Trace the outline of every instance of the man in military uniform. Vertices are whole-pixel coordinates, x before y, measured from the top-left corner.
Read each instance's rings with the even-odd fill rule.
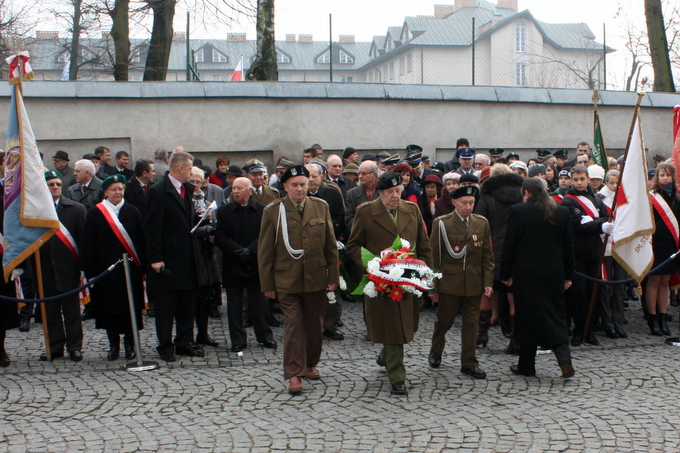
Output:
[[[444,276],[436,282],[437,292],[430,296],[433,301],[440,303],[437,309],[431,349],[428,360],[431,367],[436,368],[440,367],[446,333],[451,328],[458,313],[462,313],[461,364],[461,372],[478,379],[486,379],[486,373],[480,369],[476,356],[476,338],[482,294],[490,298],[493,292],[494,257],[491,249],[489,224],[485,217],[473,213],[475,200],[480,190],[475,186],[461,186],[451,194],[455,208],[454,212],[440,217],[434,222],[431,240],[435,265]]]
[[[416,204],[400,199],[403,188],[401,175],[397,173],[386,173],[380,179],[377,186],[379,197],[373,201],[366,202],[359,206],[356,213],[347,249],[354,263],[365,271],[361,257],[361,247],[365,248],[375,255],[379,255],[381,251],[391,246],[397,236],[408,241],[422,260],[432,267],[432,253],[420,209]],[[386,367],[391,386],[391,392],[395,394],[407,394],[405,383],[406,372],[403,361],[404,350],[403,345],[412,341],[415,333],[418,329],[420,305],[411,294],[406,294],[400,302],[365,296],[365,315],[369,339],[374,342],[383,344],[377,364]]]
[[[264,164],[255,158],[247,162],[243,169],[245,175],[251,182],[253,186],[253,192],[252,197],[257,201],[265,205],[265,206],[275,200],[281,198],[277,190],[265,184],[264,176],[265,172]]]
[[[321,356],[324,309],[327,291],[334,291],[339,282],[337,245],[327,202],[317,197],[307,197],[309,171],[305,167],[297,165],[285,171],[281,179],[287,194],[283,199],[275,200],[266,207],[263,214],[258,245],[258,263],[261,289],[266,297],[273,299],[278,297],[284,316],[284,348],[283,357],[284,379],[289,380],[289,392],[294,394],[302,391],[301,377],[316,380],[321,378],[316,368]]]

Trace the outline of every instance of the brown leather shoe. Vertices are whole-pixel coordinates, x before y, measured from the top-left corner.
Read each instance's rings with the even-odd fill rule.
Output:
[[[562,378],[567,379],[571,378],[575,375],[575,371],[573,367],[574,366],[567,365],[563,365],[565,366],[561,366],[562,374]]]
[[[311,366],[313,367],[307,367],[306,374],[307,379],[316,380],[322,379],[321,378],[320,374],[316,368],[316,367]]]
[[[290,379],[289,384],[288,392],[291,394],[297,394],[301,392],[302,390],[302,385],[300,377],[295,376]]]

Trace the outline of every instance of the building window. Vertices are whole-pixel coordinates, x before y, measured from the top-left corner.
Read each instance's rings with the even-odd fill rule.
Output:
[[[227,57],[216,50],[214,48],[212,51],[212,62],[215,63],[226,63],[227,61]]]
[[[341,79],[342,82],[345,83],[352,83],[353,81],[353,76],[343,76]]]
[[[411,73],[413,69],[412,54],[413,53],[409,53],[406,57],[406,61],[407,71],[409,73]]]
[[[515,27],[515,52],[527,52],[527,28],[526,24],[522,23],[518,23]]]
[[[131,62],[134,63],[140,63],[141,61],[141,53],[138,48],[137,50],[134,51],[131,58]]]
[[[277,53],[277,63],[281,64],[285,64],[290,63],[290,58],[286,55],[281,53]]]
[[[389,79],[392,80],[394,79],[394,61],[391,61],[389,65]]]
[[[319,57],[317,59],[317,63],[322,64],[329,64],[331,61],[330,53],[331,52],[327,51]]]
[[[527,86],[527,63],[516,63],[516,77],[515,86]]]
[[[354,62],[353,58],[343,51],[341,49],[339,52],[339,62],[342,64],[353,64]]]
[[[400,75],[404,75],[405,73],[405,57],[401,57],[403,58],[400,58]]]
[[[194,53],[195,63],[203,63],[204,61],[204,50],[202,49],[199,50]]]

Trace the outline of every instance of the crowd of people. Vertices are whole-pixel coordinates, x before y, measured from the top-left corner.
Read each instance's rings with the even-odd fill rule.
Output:
[[[363,302],[367,340],[384,345],[376,362],[386,369],[392,394],[407,394],[404,346],[413,339],[422,309],[436,308],[428,366],[441,367],[447,332],[461,313],[461,372],[479,380],[486,377],[475,355],[478,347],[487,347],[490,328],[498,324],[510,341],[504,353],[520,356],[511,372],[534,377],[537,350],[553,350],[564,379],[575,375],[569,346],[598,345],[597,331],[612,339],[625,338],[624,298],[638,300],[632,284],[599,285],[594,306],[589,307],[594,284],[587,277],[623,280],[628,274],[611,255],[612,207],[619,182],[621,160],[609,159],[607,171],[593,162],[589,143],[580,142],[571,161],[568,151],[537,150],[537,156],[524,162],[514,153],[495,148],[483,154],[462,137],[451,160],[432,163],[419,145],[407,145],[405,155],[360,153],[348,146],[341,154],[326,155],[319,144],[304,150],[301,165],[286,157],[279,158],[271,174],[263,162],[250,158],[242,168],[221,155],[211,169],[180,147],[171,152],[159,148],[152,158],[139,158],[130,171],[130,153],[99,147],[71,165],[67,151],[57,151],[52,158],[54,170],[45,171],[45,179],[63,228],[39,250],[45,297],[62,295],[79,286],[83,276],[93,280],[127,253],[131,258],[131,280],[135,306],[131,315],[123,266],[117,266],[90,289],[90,301],[81,315],[79,295],[67,295],[44,306],[50,346],[39,359],[45,361],[67,356],[74,361],[82,361],[83,321],[94,317],[96,328],[106,330],[109,343],[106,359],[114,362],[122,353],[128,361],[135,358],[133,324],[142,329],[145,311],[155,322],[159,358],[172,363],[178,355],[204,357],[206,346],[219,347],[210,334],[210,317],[219,317],[224,288],[231,352],[248,349],[248,328],[253,327],[256,341],[264,348],[277,349],[272,329],[283,326],[283,372],[290,394],[303,391],[302,378],[318,379],[323,339],[342,342],[342,301]],[[670,335],[668,303],[678,304],[673,287],[678,266],[666,259],[679,248],[679,200],[674,166],[662,162],[649,171],[649,187],[657,229],[652,238],[655,268],[641,285],[644,296],[642,307],[652,335]],[[434,289],[420,296],[406,294],[397,301],[374,295],[352,296],[346,283],[359,282],[366,271],[362,250],[378,255],[399,237],[412,245],[418,258],[442,274]],[[29,299],[22,309],[0,302],[0,367],[11,364],[5,346],[7,330],[29,331],[31,318],[41,313]],[[35,258],[28,258],[13,275],[19,279],[26,299],[37,298]],[[10,282],[1,287],[2,295],[15,295],[15,284]]]

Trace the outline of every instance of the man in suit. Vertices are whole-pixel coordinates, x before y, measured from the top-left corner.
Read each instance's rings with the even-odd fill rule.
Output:
[[[169,168],[168,167],[168,163],[170,154],[163,148],[158,148],[154,153],[154,166],[156,173],[152,181],[154,184],[164,177]]]
[[[83,205],[88,210],[90,209],[100,201],[101,180],[94,176],[96,170],[94,164],[89,160],[83,159],[76,162],[74,166],[74,178],[76,182],[73,186],[69,187],[64,196]]]
[[[359,167],[359,184],[348,191],[345,201],[345,227],[348,233],[351,229],[352,224],[356,209],[360,205],[365,202],[374,200],[378,198],[378,192],[376,188],[379,176],[378,174],[379,170],[377,164],[372,161],[364,161]]]
[[[383,250],[391,246],[397,236],[409,242],[418,255],[428,266],[432,267],[432,257],[429,241],[419,207],[415,204],[401,199],[403,188],[401,175],[397,173],[386,173],[380,179],[377,186],[379,198],[371,202],[364,202],[357,210],[351,235],[347,244],[347,249],[354,263],[365,272],[361,256],[362,246],[377,256]],[[369,341],[384,344],[377,362],[381,366],[385,366],[391,386],[391,394],[406,394],[404,356],[404,344],[411,342],[418,328],[420,305],[411,294],[405,294],[401,301],[386,300],[380,297],[373,298],[364,296],[366,322]]]
[[[130,162],[130,155],[125,151],[120,151],[116,152],[115,159],[116,163],[115,168],[117,174],[121,174],[125,176],[128,181],[133,177],[135,173],[127,167]]]
[[[458,313],[462,314],[461,362],[461,372],[478,379],[486,379],[486,373],[480,369],[476,356],[476,342],[482,293],[489,298],[493,295],[494,258],[491,247],[489,222],[482,216],[472,213],[479,190],[476,186],[462,186],[451,193],[454,211],[435,220],[431,237],[432,247],[435,264],[444,276],[436,282],[437,292],[430,295],[434,303],[438,302],[431,349],[428,360],[431,367],[436,368],[440,367],[446,334],[452,326]]]
[[[272,330],[267,323],[268,313],[268,302],[261,291],[257,263],[257,255],[260,226],[264,205],[252,198],[252,183],[246,177],[238,177],[231,183],[233,200],[218,209],[216,214],[217,222],[215,229],[216,244],[223,253],[223,283],[227,293],[227,315],[232,352],[239,352],[247,348],[247,335],[242,318],[244,289],[248,292],[249,316],[253,325],[257,341],[265,347],[275,349],[277,345],[273,338]]]
[[[456,156],[460,165],[460,167],[454,171],[460,175],[469,174],[474,174],[474,160],[476,152],[474,148],[461,148],[456,151]]]
[[[79,246],[83,238],[86,216],[85,208],[80,204],[62,196],[62,181],[60,171],[52,170],[45,173],[46,182],[52,195],[60,222],[66,229],[51,237],[44,246],[40,248],[41,267],[45,296],[48,297],[58,295],[78,287],[80,283]],[[72,361],[81,361],[83,357],[82,353],[83,331],[80,316],[80,306],[78,294],[73,294],[58,300],[47,302],[45,306],[50,345],[51,359],[64,357],[64,345]],[[40,361],[46,361],[48,357],[44,354],[40,356]]]
[[[135,165],[134,176],[127,181],[124,197],[126,201],[137,208],[143,216],[146,210],[146,201],[148,191],[156,174],[153,162],[149,159],[143,158],[136,161]]]
[[[305,167],[297,165],[285,171],[281,179],[288,196],[268,204],[263,213],[258,246],[258,263],[261,288],[267,298],[273,299],[278,296],[284,316],[284,378],[289,380],[289,392],[294,394],[302,391],[301,377],[320,380],[320,375],[316,368],[321,356],[324,307],[327,291],[334,291],[339,282],[337,246],[327,203],[317,197],[307,197],[309,171]]]
[[[275,200],[280,198],[279,194],[276,190],[265,184],[264,176],[265,170],[263,163],[256,159],[250,159],[243,168],[245,175],[251,182],[253,186],[253,196],[255,200],[265,205],[265,206]]]
[[[343,167],[342,164],[342,159],[336,155],[330,155],[327,161],[328,165],[328,179],[339,187],[342,193],[343,198],[345,198],[348,191],[357,185],[349,178],[342,174]]]
[[[98,171],[108,175],[112,175],[116,173],[115,167],[109,165],[112,157],[110,149],[104,146],[100,146],[95,149],[95,155],[99,156],[99,166]]]
[[[57,151],[52,158],[53,165],[56,170],[60,172],[61,176],[62,185],[67,188],[71,185],[74,178],[73,172],[73,168],[69,166],[69,155],[64,151]]]
[[[168,174],[148,190],[145,218],[145,231],[147,236],[148,254],[151,269],[147,270],[147,284],[149,296],[155,307],[156,330],[159,344],[157,350],[161,359],[169,362],[176,361],[175,354],[202,357],[205,353],[193,340],[193,330],[195,310],[195,300],[198,283],[196,260],[191,232],[194,222],[194,210],[192,200],[194,186],[188,183],[193,162],[193,156],[185,152],[176,152],[170,157]],[[176,324],[176,335],[173,343],[172,334],[173,320]]]
[[[322,183],[323,176],[319,165],[313,162],[305,167],[309,172],[308,191],[307,195],[310,197],[317,197],[323,199],[328,204],[331,218],[333,223],[333,227],[335,238],[338,241],[344,232],[344,217],[345,211],[342,196],[338,190],[332,188],[324,187]],[[342,314],[342,305],[340,304],[339,297],[336,297],[336,302],[332,303],[327,299],[324,314],[324,318],[323,335],[330,339],[339,341],[344,339],[344,334],[337,328]]]

